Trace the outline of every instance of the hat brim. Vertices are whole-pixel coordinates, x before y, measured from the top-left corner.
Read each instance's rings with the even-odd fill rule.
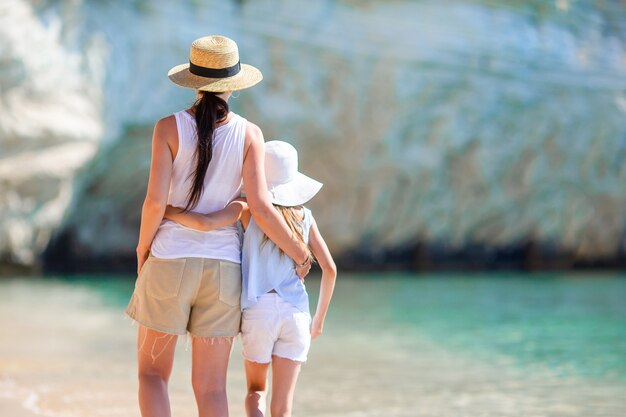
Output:
[[[284,184],[276,185],[268,184],[269,191],[272,198],[272,203],[278,205],[290,207],[302,205],[312,199],[319,191],[322,188],[323,184],[299,172],[298,172],[292,181]]]
[[[262,73],[256,68],[247,64],[241,64],[241,69],[239,73],[231,77],[223,78],[209,78],[200,76],[193,74],[189,71],[189,63],[174,66],[168,73],[169,79],[174,83],[182,87],[212,92],[221,92],[241,90],[247,88],[252,87],[263,79]]]

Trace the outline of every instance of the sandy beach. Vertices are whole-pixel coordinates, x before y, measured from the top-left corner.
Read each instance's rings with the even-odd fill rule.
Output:
[[[6,416],[17,417],[37,417],[42,415],[30,411],[26,409],[23,403],[19,401],[14,399],[0,398],[0,415]]]

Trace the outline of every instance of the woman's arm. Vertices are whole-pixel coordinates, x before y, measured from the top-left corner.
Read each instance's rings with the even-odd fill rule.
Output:
[[[184,226],[202,231],[209,231],[230,225],[241,219],[243,214],[247,209],[247,204],[245,199],[236,199],[227,205],[224,209],[208,214],[202,214],[190,212],[185,212],[180,208],[168,205],[165,212],[165,218],[172,220]]]
[[[138,275],[144,263],[148,256],[151,244],[162,220],[166,206],[172,172],[173,156],[169,143],[178,143],[175,116],[170,116],[158,121],[155,126],[152,141],[152,155],[149,179],[146,196],[143,204],[138,246],[136,250],[138,263],[137,271]]]
[[[264,169],[264,140],[261,130],[249,121],[246,130],[243,168],[242,172],[248,205],[255,221],[266,235],[291,258],[298,264],[306,264],[308,256],[304,247],[290,231],[285,221],[272,205],[267,186]],[[298,268],[298,272],[301,277],[302,268]]]
[[[319,298],[315,314],[312,321],[311,332],[312,340],[322,334],[324,322],[332,296],[334,289],[337,272],[336,266],[328,248],[323,238],[320,233],[315,220],[313,220],[309,234],[309,242],[311,249],[319,264],[322,270],[322,275]]]

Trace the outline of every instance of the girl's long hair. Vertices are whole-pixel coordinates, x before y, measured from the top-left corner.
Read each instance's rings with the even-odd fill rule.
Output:
[[[192,183],[188,195],[188,199],[184,211],[188,211],[196,206],[202,194],[206,172],[212,157],[213,134],[218,124],[222,122],[227,118],[229,111],[228,103],[217,95],[217,93],[201,91],[198,100],[193,104],[192,109],[194,110],[197,129],[196,167],[191,176],[193,176]]]
[[[286,222],[290,230],[299,242],[303,244],[306,248],[307,254],[310,259],[314,260],[314,257],[309,247],[306,243],[304,239],[303,228],[297,212],[298,209],[302,209],[302,206],[290,207],[277,205],[275,204],[274,206],[278,212],[282,215]],[[269,238],[265,234],[262,241],[262,245],[265,245]],[[280,253],[283,254],[285,253],[279,248]]]

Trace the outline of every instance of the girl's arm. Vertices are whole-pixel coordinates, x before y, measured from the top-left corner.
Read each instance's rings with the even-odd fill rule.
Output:
[[[244,212],[248,210],[246,200],[241,198],[233,201],[227,205],[224,209],[208,214],[202,214],[190,212],[185,212],[180,208],[168,205],[165,212],[165,218],[172,220],[184,226],[202,231],[209,231],[230,225],[240,220]]]
[[[322,275],[319,298],[315,314],[312,320],[311,333],[311,338],[314,339],[322,334],[324,322],[332,296],[334,288],[337,272],[336,266],[328,248],[323,238],[320,233],[314,218],[309,233],[309,243],[312,251],[322,270]]]
[[[152,153],[149,179],[146,196],[143,204],[138,245],[136,250],[138,263],[137,270],[138,275],[147,258],[152,242],[162,220],[166,207],[172,171],[173,153],[170,143],[178,144],[177,130],[174,116],[170,116],[158,121],[155,125],[152,142]]]

